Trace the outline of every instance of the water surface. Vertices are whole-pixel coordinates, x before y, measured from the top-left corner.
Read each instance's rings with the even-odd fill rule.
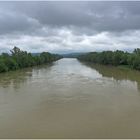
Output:
[[[75,59],[67,59],[65,58],[53,63],[53,64],[30,68],[12,72],[0,74],[0,138],[140,138],[140,72],[131,70],[120,69],[118,68],[99,65],[82,63]]]

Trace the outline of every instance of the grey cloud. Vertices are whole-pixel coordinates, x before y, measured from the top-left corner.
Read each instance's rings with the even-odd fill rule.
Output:
[[[9,31],[16,30],[20,31],[19,30],[23,31],[24,30],[29,29],[37,23],[34,23],[34,20],[43,26],[49,26],[52,28],[68,27],[73,26],[79,28],[86,28],[88,33],[89,29],[90,30],[101,32],[102,31],[121,31],[133,29],[140,29],[140,2],[105,2],[94,2],[96,1],[90,2],[83,2],[85,1],[79,2],[61,2],[47,1],[41,2],[37,1],[39,2],[0,2],[1,4],[0,9],[2,9],[4,13],[8,13],[6,14],[1,14],[5,17],[1,17],[1,21],[0,25],[1,33],[7,32]],[[28,19],[33,19],[31,20]]]
[[[57,52],[78,51],[87,51],[104,50],[108,49],[112,50],[117,49],[131,50],[133,48],[140,46],[139,36],[140,38],[140,2],[117,2],[113,1],[108,2],[94,1],[86,2],[88,1],[74,2],[75,1],[68,2],[60,1],[62,2],[48,1],[39,2],[0,2],[0,51],[7,50],[11,48],[16,45],[28,51],[36,52],[45,51]]]
[[[120,31],[130,29],[139,29],[140,27],[140,2],[88,2],[52,2],[48,1],[50,2],[18,2],[12,3],[11,10],[15,10],[21,13],[27,14],[29,16],[36,19],[42,24],[46,25],[59,27],[62,26],[73,26],[91,28],[89,29],[100,31],[108,30],[115,31]]]
[[[34,28],[38,28],[40,26],[37,20],[27,16],[26,15],[17,13],[12,11],[8,11],[0,9],[0,34],[8,34],[8,33],[21,31],[21,32],[25,31],[29,31],[33,29]]]

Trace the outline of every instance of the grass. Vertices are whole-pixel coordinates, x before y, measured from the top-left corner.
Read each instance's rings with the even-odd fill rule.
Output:
[[[133,69],[128,65],[119,65],[116,67],[123,69],[128,69],[126,70],[131,69]]]

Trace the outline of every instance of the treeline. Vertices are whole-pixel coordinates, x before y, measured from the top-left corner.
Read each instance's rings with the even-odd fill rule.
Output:
[[[133,69],[140,70],[140,49],[138,48],[134,50],[133,53],[130,53],[118,50],[116,51],[111,51],[95,52],[91,52],[84,55],[82,55],[78,56],[78,59],[82,61],[86,61],[96,63],[107,65],[112,65],[116,66],[123,65],[127,66]]]
[[[41,54],[37,55],[33,55],[30,53],[25,52],[27,51],[23,51],[16,47],[15,47],[11,50],[10,51],[11,53],[10,54],[6,53],[2,53],[0,56],[0,72],[5,72],[13,70],[21,69],[23,68],[30,67],[38,65],[45,64],[50,62],[55,61],[61,58],[61,56],[56,54],[52,54],[48,52],[42,52]]]

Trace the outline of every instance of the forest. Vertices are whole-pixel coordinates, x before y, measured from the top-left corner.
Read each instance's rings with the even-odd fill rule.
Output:
[[[118,50],[114,51],[110,51],[96,52],[92,52],[82,55],[78,56],[77,58],[81,61],[85,61],[95,63],[106,65],[109,65],[120,66],[120,65],[128,67],[133,69],[140,70],[140,50],[138,47],[137,49],[133,49],[135,50],[131,53]]]
[[[52,54],[48,52],[43,52],[38,55],[34,55],[25,51],[20,50],[18,47],[14,47],[11,51],[10,49],[10,54],[8,53],[2,53],[0,56],[0,72],[5,72],[13,70],[21,69],[23,68],[30,67],[38,65],[44,64],[55,61],[63,57],[60,57],[62,56],[56,54]]]

